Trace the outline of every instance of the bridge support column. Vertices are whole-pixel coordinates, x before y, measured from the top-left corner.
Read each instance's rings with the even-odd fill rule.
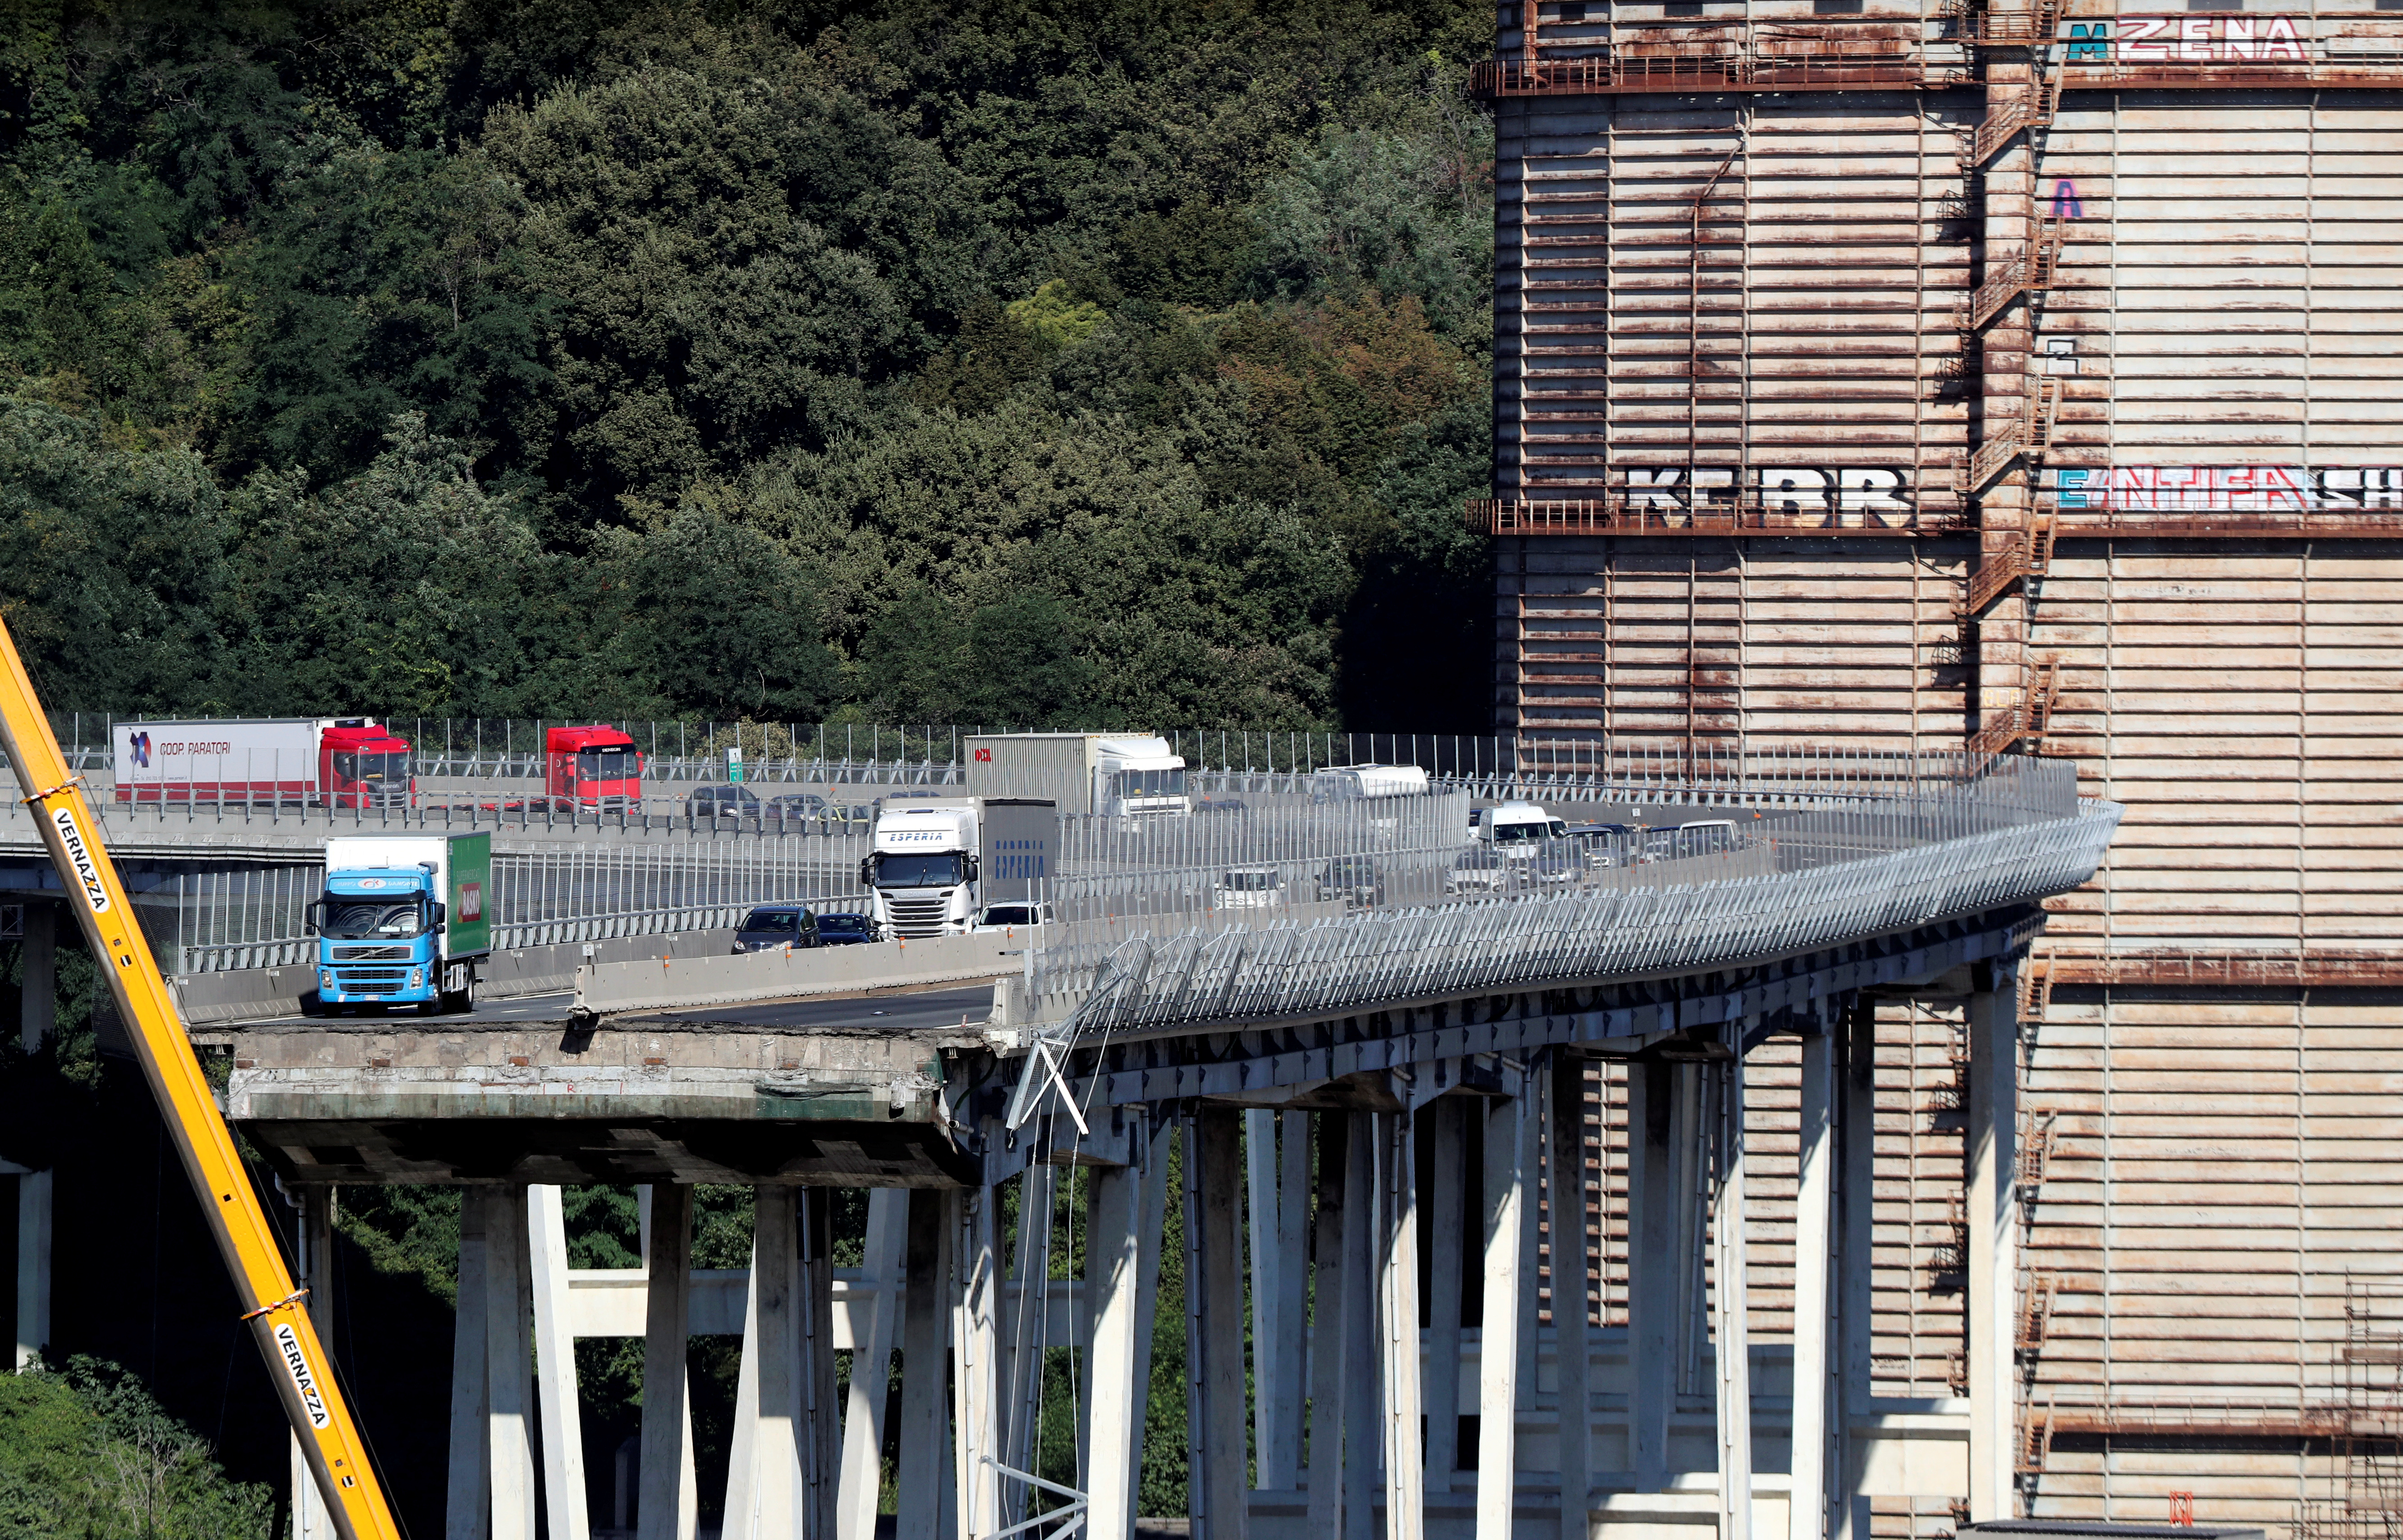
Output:
[[[685,1184],[660,1183],[651,1186],[646,1243],[647,1275],[644,1390],[636,1540],[691,1540],[697,1529],[697,1494],[694,1484],[687,1363],[689,1314],[692,1188]]]
[[[1254,1355],[1254,1433],[1258,1489],[1289,1491],[1299,1483],[1303,1366],[1300,1313],[1307,1279],[1301,1230],[1308,1205],[1308,1113],[1244,1112],[1248,1243],[1251,1270]]]
[[[451,1403],[445,1540],[486,1540],[490,1489],[487,1433],[487,1209],[484,1188],[470,1186],[462,1189]]]
[[[1563,1540],[1587,1540],[1591,1505],[1589,1267],[1586,1207],[1584,1114],[1586,1060],[1556,1049],[1551,1060],[1550,1093],[1549,1242],[1551,1309],[1557,1356],[1560,1498],[1559,1531]]]
[[[527,1188],[513,1186],[479,1189],[486,1208],[486,1360],[493,1540],[535,1540],[536,1530],[535,1450],[533,1437],[534,1391],[530,1331],[532,1313]]]
[[[1502,1069],[1504,1096],[1486,1103],[1483,1130],[1483,1287],[1480,1321],[1476,1540],[1511,1540],[1515,1502],[1521,1323],[1535,1275],[1523,1265],[1530,1235],[1537,1125],[1532,1114],[1534,1081],[1523,1066],[1505,1059]]]
[[[1091,1315],[1086,1448],[1081,1466],[1088,1474],[1089,1531],[1095,1540],[1131,1540],[1134,1525],[1148,1380],[1148,1355],[1165,1191],[1165,1152],[1155,1141],[1143,1168],[1101,1168],[1092,1176],[1086,1288]]]
[[[953,1478],[950,1464],[950,1431],[945,1398],[951,1311],[948,1307],[951,1230],[946,1222],[947,1194],[932,1189],[912,1189],[908,1195],[908,1229],[902,1327],[903,1383],[898,1440],[896,1540],[939,1540]]]
[[[549,1540],[584,1540],[590,1532],[577,1380],[569,1318],[568,1269],[561,1188],[552,1185],[528,1187],[529,1253],[541,1429],[542,1461]]]
[[[1830,1526],[1830,1540],[1868,1540],[1871,1532],[1868,1497],[1860,1488],[1853,1454],[1852,1416],[1868,1408],[1871,1376],[1876,1004],[1865,996],[1853,1002],[1845,1017],[1840,1124],[1842,1163],[1840,1190],[1841,1224],[1839,1320],[1842,1367],[1838,1381],[1835,1469],[1842,1474]]]
[[[1833,1107],[1832,1061],[1837,1022],[1823,1022],[1819,1031],[1802,1037],[1799,1069],[1798,1186],[1796,1204],[1789,1519],[1787,1540],[1823,1540],[1828,1484],[1829,1334],[1830,1323],[1829,1275],[1834,1154],[1829,1137]]]
[[[1423,1540],[1425,1483],[1423,1436],[1424,1389],[1422,1380],[1419,1286],[1419,1233],[1413,1114],[1404,1111],[1375,1116],[1381,1172],[1380,1320],[1381,1381],[1383,1389],[1384,1540]]]
[[[1721,1089],[1717,1135],[1718,1178],[1713,1197],[1711,1226],[1715,1265],[1714,1352],[1715,1369],[1720,1540],[1752,1540],[1752,1443],[1748,1329],[1747,1251],[1743,1228],[1745,1175],[1743,1032],[1749,1022],[1739,1020],[1727,1024],[1726,1043],[1735,1058],[1714,1064]]]
[[[755,1233],[724,1508],[724,1540],[791,1540],[796,1533],[798,1481],[802,1463],[800,1405],[799,1261],[793,1187],[763,1186],[755,1188]]]
[[[1970,1509],[1973,1523],[2014,1519],[2015,1422],[2014,1355],[2017,1307],[2016,1072],[2018,1052],[2014,981],[2009,968],[1979,964],[1967,1012],[1969,1040],[1966,1348],[1970,1403]]]
[[[1375,1540],[1382,1447],[1381,1388],[1378,1381],[1377,1182],[1376,1116],[1356,1111],[1349,1116],[1345,1165],[1346,1201],[1340,1284],[1346,1301],[1341,1323],[1345,1370],[1353,1381],[1343,1400],[1341,1470],[1344,1540]]]
[[[954,1238],[953,1270],[957,1280],[952,1340],[957,1501],[964,1533],[985,1536],[999,1527],[999,1477],[992,1462],[1000,1453],[1000,1374],[996,1313],[1000,1279],[997,1251],[996,1191],[990,1186],[951,1194]]]
[[[1435,1493],[1453,1491],[1458,1462],[1460,1367],[1463,1345],[1464,1245],[1466,1171],[1465,1126],[1472,1102],[1457,1095],[1438,1099],[1425,1112],[1431,1179],[1426,1223],[1421,1242],[1429,1260],[1427,1371],[1422,1390],[1426,1420],[1426,1490]]]
[[[1629,1457],[1637,1491],[1665,1491],[1668,1483],[1668,1436],[1677,1378],[1675,1352],[1681,1320],[1679,1281],[1691,1263],[1677,1248],[1681,1200],[1674,1112],[1682,1077],[1690,1075],[1690,1067],[1654,1059],[1631,1063],[1629,1073],[1629,1189],[1631,1197],[1630,1362],[1631,1377]]]
[[[1061,1168],[1038,1160],[1022,1172],[1013,1271],[1021,1289],[1017,1304],[1000,1311],[1005,1352],[1006,1389],[1003,1464],[1018,1470],[1032,1470],[1035,1446],[1035,1418],[1040,1403],[1049,1312],[1048,1272],[1056,1190]],[[1013,1516],[1022,1513],[1025,1483],[1007,1478],[1002,1483],[1002,1506]]]
[[[873,1540],[879,1504],[890,1365],[901,1312],[910,1192],[901,1188],[875,1188],[869,1194],[863,1261],[866,1285],[874,1291],[866,1307],[854,1309],[852,1318],[859,1336],[854,1348],[843,1436],[837,1540]]]
[[[339,1189],[329,1186],[301,1186],[298,1191],[298,1250],[295,1286],[308,1291],[307,1310],[321,1343],[333,1341],[332,1218]],[[321,1491],[303,1457],[297,1432],[290,1436],[292,1540],[332,1540],[335,1533]]]
[[[17,1304],[11,1368],[39,1358],[51,1340],[55,1172],[27,1171],[17,1176]],[[22,905],[21,1044],[28,1055],[41,1050],[55,1027],[55,909],[49,902],[29,901]]]
[[[1194,1457],[1189,1489],[1195,1533],[1209,1540],[1241,1540],[1248,1532],[1248,1478],[1243,1328],[1243,1237],[1239,1214],[1243,1180],[1240,1117],[1233,1109],[1205,1105],[1189,1121],[1185,1172],[1187,1187],[1188,1375],[1192,1390],[1190,1438]]]

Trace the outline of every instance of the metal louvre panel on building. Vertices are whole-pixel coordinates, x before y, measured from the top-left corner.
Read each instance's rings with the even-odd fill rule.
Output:
[[[2261,92],[2240,110],[2190,92],[2071,92],[2044,146],[2037,191],[2063,218],[2063,281],[2048,297],[2038,329],[2039,369],[2069,373],[2051,466],[2091,473],[2113,466],[2120,502],[2134,510],[2215,511],[2247,506],[2403,507],[2383,477],[2324,479],[2327,469],[2396,466],[2403,390],[2395,363],[2403,328],[2403,108],[2381,92]],[[2193,474],[2225,466],[2270,466],[2295,476],[2242,479]]]
[[[1842,97],[1599,97],[1506,101],[1498,104],[1497,497],[1525,500],[1601,500],[1673,516],[1696,505],[1756,506],[1821,526],[1892,524],[1957,505],[1954,466],[1965,455],[1967,413],[1952,310],[1965,293],[1971,253],[1955,159],[1959,132],[1976,121],[1975,96],[1872,92]]]

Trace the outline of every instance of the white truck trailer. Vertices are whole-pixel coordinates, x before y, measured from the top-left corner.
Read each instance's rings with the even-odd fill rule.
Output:
[[[1187,764],[1165,739],[1155,735],[1067,733],[978,734],[968,738],[968,789],[972,795],[990,797],[1031,797],[1053,800],[1063,815],[1099,815],[1128,819],[1187,815],[1193,808],[1186,784]]]

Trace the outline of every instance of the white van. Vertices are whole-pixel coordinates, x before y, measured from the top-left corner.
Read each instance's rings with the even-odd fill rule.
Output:
[[[1543,841],[1565,838],[1569,829],[1564,820],[1550,816],[1540,805],[1514,800],[1490,808],[1470,810],[1471,839],[1487,841],[1512,857],[1529,857]]]

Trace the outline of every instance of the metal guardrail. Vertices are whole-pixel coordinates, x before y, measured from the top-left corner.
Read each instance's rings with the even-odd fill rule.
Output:
[[[1097,1034],[1276,1019],[1399,1000],[1521,987],[1531,983],[1728,965],[2063,892],[2090,877],[2120,816],[2116,804],[2090,804],[2070,818],[2005,827],[1757,876],[1672,884],[1586,885],[1557,895],[1451,903],[1209,936],[1197,932],[1134,938],[1111,948],[1045,949],[1031,963],[1034,1007],[1076,1002],[1067,1021],[1046,1035],[1065,1046]]]

